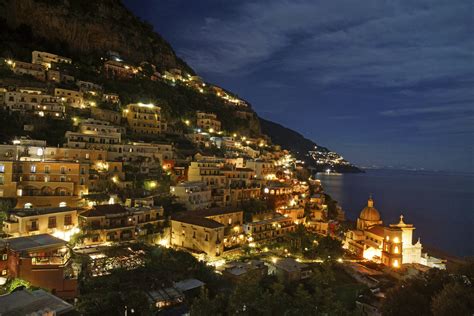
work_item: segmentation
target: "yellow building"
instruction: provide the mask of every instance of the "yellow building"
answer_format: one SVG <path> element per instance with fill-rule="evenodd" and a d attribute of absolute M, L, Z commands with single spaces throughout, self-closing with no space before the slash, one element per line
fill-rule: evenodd
<path fill-rule="evenodd" d="M 270 212 L 266 212 L 268 213 L 254 214 L 252 217 L 252 221 L 248 223 L 244 224 L 244 232 L 248 235 L 252 237 L 252 240 L 257 242 L 262 241 L 266 241 L 277 238 L 282 237 L 286 234 L 295 230 L 295 224 L 293 220 L 278 213 Z"/>
<path fill-rule="evenodd" d="M 217 160 L 213 161 L 201 160 L 203 161 L 193 161 L 190 165 L 188 171 L 188 181 L 199 181 L 203 182 L 208 186 L 212 188 L 222 188 L 226 186 L 226 178 L 221 169 L 223 167 L 223 163 Z"/>
<path fill-rule="evenodd" d="M 41 234 L 50 234 L 58 238 L 69 240 L 72 235 L 78 231 L 78 213 L 77 209 L 69 207 L 55 207 L 51 208 L 35 208 L 13 209 L 8 212 L 8 219 L 4 221 L 3 232 L 11 237 L 20 237 Z"/>
<path fill-rule="evenodd" d="M 196 115 L 197 117 L 197 127 L 209 132 L 213 133 L 214 132 L 219 132 L 221 129 L 221 123 L 217 118 L 216 114 L 197 111 Z"/>
<path fill-rule="evenodd" d="M 165 129 L 164 125 L 161 118 L 161 108 L 152 104 L 136 103 L 138 104 L 129 104 L 124 112 L 124 114 L 127 120 L 129 127 L 133 133 L 137 134 L 148 135 L 157 135 L 162 133 Z"/>
<path fill-rule="evenodd" d="M 211 257 L 220 256 L 224 251 L 238 246 L 246 241 L 242 230 L 243 216 L 243 212 L 232 208 L 216 208 L 206 210 L 185 212 L 173 215 L 171 221 L 171 245 L 177 247 L 184 248 L 197 253 L 204 253 Z"/>
<path fill-rule="evenodd" d="M 54 64 L 61 63 L 71 64 L 72 63 L 72 59 L 54 54 L 46 52 L 37 51 L 33 51 L 32 54 L 32 63 L 35 64 L 41 65 L 47 69 L 51 68 Z"/>
<path fill-rule="evenodd" d="M 79 217 L 79 227 L 89 236 L 83 240 L 85 245 L 100 244 L 107 242 L 117 242 L 135 240 L 140 236 L 144 236 L 152 234 L 164 224 L 163 207 L 124 207 L 118 204 L 112 204 L 110 205 L 96 205 L 91 209 L 80 214 Z"/>
<path fill-rule="evenodd" d="M 17 207 L 34 207 L 77 206 L 81 201 L 83 195 L 88 194 L 89 174 L 89 164 L 70 161 L 0 161 L 0 194 L 4 197 L 13 197 L 17 198 Z"/>
<path fill-rule="evenodd" d="M 79 91 L 67 89 L 55 88 L 54 91 L 54 96 L 60 98 L 62 102 L 70 106 L 79 108 L 84 106 L 83 93 Z"/>
<path fill-rule="evenodd" d="M 28 75 L 32 76 L 41 81 L 45 81 L 46 79 L 46 74 L 44 69 L 43 66 L 32 63 L 17 61 L 8 60 L 7 63 L 11 68 L 14 73 L 20 75 Z"/>

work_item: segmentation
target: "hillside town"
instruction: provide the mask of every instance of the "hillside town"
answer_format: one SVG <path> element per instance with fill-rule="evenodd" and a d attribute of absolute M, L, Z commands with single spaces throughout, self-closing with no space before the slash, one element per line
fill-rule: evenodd
<path fill-rule="evenodd" d="M 41 298 L 45 309 L 59 306 L 55 313 L 59 315 L 77 308 L 86 316 L 94 289 L 100 290 L 99 280 L 116 275 L 145 284 L 146 305 L 155 312 L 190 310 L 192 298 L 218 278 L 236 287 L 247 279 L 260 279 L 273 275 L 284 284 L 314 279 L 330 272 L 316 272 L 329 261 L 335 278 L 346 278 L 354 291 L 353 306 L 347 307 L 368 315 L 378 315 L 387 290 L 396 280 L 432 269 L 446 269 L 446 261 L 425 253 L 420 239 L 413 240 L 414 224 L 409 224 L 410 213 L 401 214 L 399 222 L 385 225 L 372 197 L 362 209 L 354 227 L 350 225 L 341 206 L 325 192 L 324 186 L 293 153 L 282 148 L 265 135 L 246 134 L 224 125 L 220 114 L 202 109 L 178 118 L 170 116 L 159 102 L 150 103 L 148 98 L 123 99 L 121 91 L 106 89 L 102 84 L 81 77 L 73 59 L 48 52 L 33 51 L 29 61 L 16 60 L 13 56 L 2 61 L 1 71 L 10 77 L 0 89 L 1 114 L 14 124 L 19 116 L 25 122 L 14 135 L 9 131 L 0 147 L 0 197 L 2 216 L 2 237 L 0 243 L 0 282 L 5 294 L 13 284 L 21 284 L 25 289 L 0 298 L 0 315 L 3 302 L 23 300 L 32 306 Z M 183 88 L 219 99 L 235 118 L 246 120 L 254 115 L 246 101 L 220 87 L 205 82 L 198 76 L 179 69 L 158 70 L 153 64 L 144 62 L 138 65 L 124 61 L 116 52 L 107 52 L 98 63 L 97 76 L 106 81 L 125 81 L 133 78 Z M 45 124 L 50 128 L 62 126 L 64 134 L 57 138 L 34 138 L 35 132 Z M 325 164 L 349 164 L 333 151 L 321 157 L 314 152 L 313 158 Z M 137 309 L 133 302 L 122 308 L 125 315 Z M 163 273 L 163 281 L 144 276 Z"/>

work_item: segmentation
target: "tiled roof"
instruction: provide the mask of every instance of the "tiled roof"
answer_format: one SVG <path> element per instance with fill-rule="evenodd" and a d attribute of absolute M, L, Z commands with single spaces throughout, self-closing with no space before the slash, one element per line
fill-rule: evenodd
<path fill-rule="evenodd" d="M 10 211 L 13 214 L 20 217 L 24 217 L 40 215 L 50 214 L 54 213 L 69 212 L 77 209 L 69 207 L 51 207 L 49 208 L 32 208 L 14 209 Z"/>

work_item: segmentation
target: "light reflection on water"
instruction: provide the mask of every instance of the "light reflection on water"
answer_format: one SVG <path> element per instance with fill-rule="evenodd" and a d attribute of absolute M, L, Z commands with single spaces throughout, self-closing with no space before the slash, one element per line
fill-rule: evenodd
<path fill-rule="evenodd" d="M 470 174 L 455 174 L 383 170 L 369 170 L 364 174 L 358 174 L 330 175 L 318 174 L 317 178 L 321 180 L 326 192 L 339 202 L 345 211 L 348 219 L 355 220 L 361 211 L 366 205 L 368 197 L 372 193 L 375 203 L 375 207 L 379 210 L 385 225 L 398 222 L 400 214 L 404 215 L 405 222 L 414 224 L 416 228 L 415 233 L 415 238 L 421 237 L 421 242 L 460 256 L 474 255 L 473 233 L 474 215 L 474 176 Z"/>

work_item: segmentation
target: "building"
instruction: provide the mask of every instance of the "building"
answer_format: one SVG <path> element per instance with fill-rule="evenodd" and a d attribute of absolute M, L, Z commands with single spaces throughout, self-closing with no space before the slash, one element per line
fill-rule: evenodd
<path fill-rule="evenodd" d="M 45 68 L 44 70 L 43 66 L 32 63 L 25 62 L 19 61 L 14 61 L 10 60 L 6 62 L 11 68 L 14 73 L 18 75 L 26 75 L 31 76 L 41 81 L 45 81 L 46 79 Z"/>
<path fill-rule="evenodd" d="M 89 163 L 82 163 L 74 161 L 21 161 L 15 160 L 5 161 L 0 161 L 0 196 L 7 197 L 13 197 L 17 199 L 17 207 L 45 207 L 68 206 L 75 207 L 79 205 L 82 199 L 83 195 L 88 194 L 89 172 L 90 167 Z"/>
<path fill-rule="evenodd" d="M 102 101 L 103 101 L 115 104 L 121 104 L 119 95 L 112 93 L 103 93 L 102 96 Z"/>
<path fill-rule="evenodd" d="M 3 232 L 12 237 L 20 237 L 41 234 L 50 234 L 58 238 L 68 241 L 73 234 L 78 232 L 78 210 L 70 207 L 55 207 L 53 208 L 33 208 L 15 209 L 8 211 L 8 217 L 3 223 Z"/>
<path fill-rule="evenodd" d="M 84 245 L 99 244 L 110 242 L 118 242 L 134 240 L 142 236 L 153 234 L 160 228 L 164 221 L 162 207 L 124 207 L 118 204 L 112 204 L 108 205 L 96 205 L 91 209 L 80 214 L 79 217 L 79 225 L 84 232 L 86 232 L 88 237 L 84 239 Z"/>
<path fill-rule="evenodd" d="M 257 260 L 251 260 L 247 262 L 242 262 L 236 261 L 227 263 L 222 273 L 223 277 L 235 283 L 239 283 L 244 282 L 247 280 L 259 280 L 267 275 L 268 275 L 268 267 L 263 261 Z"/>
<path fill-rule="evenodd" d="M 66 104 L 73 107 L 80 108 L 84 106 L 84 104 L 83 93 L 79 91 L 67 89 L 55 88 L 54 91 L 54 96 L 60 98 L 61 101 Z"/>
<path fill-rule="evenodd" d="M 17 91 L 9 91 L 5 92 L 5 108 L 10 111 L 36 115 L 42 117 L 49 117 L 63 119 L 65 115 L 65 106 L 60 101 L 60 99 L 44 93 L 42 90 L 21 88 Z"/>
<path fill-rule="evenodd" d="M 288 233 L 294 231 L 296 227 L 292 219 L 284 216 L 278 213 L 270 212 L 262 213 L 253 214 L 250 222 L 244 224 L 244 233 L 251 237 L 253 241 L 258 242 L 266 241 L 282 237 Z"/>
<path fill-rule="evenodd" d="M 138 69 L 132 66 L 133 65 L 126 64 L 120 61 L 113 60 L 109 60 L 104 63 L 104 70 L 108 78 L 119 79 L 125 79 L 132 78 L 136 74 L 138 73 Z"/>
<path fill-rule="evenodd" d="M 0 315 L 28 315 L 43 316 L 64 315 L 74 311 L 74 306 L 44 290 L 40 289 L 32 291 L 24 290 L 20 290 L 4 295 L 0 296 Z"/>
<path fill-rule="evenodd" d="M 30 236 L 4 239 L 3 241 L 8 252 L 8 276 L 12 278 L 20 278 L 29 282 L 34 286 L 50 290 L 51 293 L 65 299 L 74 299 L 77 295 L 77 279 L 70 259 L 71 255 L 71 251 L 67 246 L 67 242 L 48 234 L 41 234 Z"/>
<path fill-rule="evenodd" d="M 84 93 L 84 92 L 93 93 L 97 93 L 103 90 L 102 85 L 87 81 L 78 80 L 77 79 L 76 84 L 80 91 Z"/>
<path fill-rule="evenodd" d="M 275 179 L 275 177 L 277 169 L 274 161 L 252 160 L 247 160 L 245 163 L 245 167 L 252 169 L 254 171 L 256 175 L 256 179 L 263 180 L 271 180 Z"/>
<path fill-rule="evenodd" d="M 244 236 L 242 233 L 243 212 L 232 208 L 215 208 L 213 209 L 203 210 L 174 214 L 171 219 L 171 245 L 177 247 L 184 248 L 197 253 L 203 253 L 211 257 L 216 257 L 221 255 L 225 251 L 237 247 L 245 241 Z"/>
<path fill-rule="evenodd" d="M 384 226 L 378 211 L 374 206 L 373 198 L 369 198 L 367 207 L 362 210 L 357 221 L 357 228 L 347 232 L 344 243 L 344 247 L 350 251 L 364 258 L 378 262 L 390 267 L 398 268 L 405 264 L 428 264 L 427 255 L 422 253 L 422 245 L 419 239 L 415 244 L 412 244 L 414 225 L 405 223 L 402 215 L 398 224 L 391 224 L 388 226 Z M 435 266 L 434 262 L 441 262 L 436 258 L 432 258 L 431 263 Z"/>
<path fill-rule="evenodd" d="M 290 202 L 292 198 L 293 189 L 291 185 L 284 183 L 276 181 L 272 181 L 267 183 L 263 190 L 263 196 L 266 201 L 268 206 L 272 209 L 276 209 L 290 205 Z"/>
<path fill-rule="evenodd" d="M 129 104 L 124 112 L 126 118 L 130 129 L 133 133 L 137 134 L 146 135 L 157 135 L 162 133 L 166 128 L 165 124 L 163 124 L 161 116 L 161 108 L 152 104 L 136 103 L 138 104 Z"/>
<path fill-rule="evenodd" d="M 422 251 L 422 245 L 419 238 L 415 244 L 412 243 L 414 226 L 411 224 L 404 223 L 403 218 L 401 214 L 399 223 L 395 224 L 390 224 L 389 227 L 384 227 L 384 237 L 382 249 L 382 263 L 385 265 L 397 268 L 402 264 L 417 263 L 421 263 Z"/>
<path fill-rule="evenodd" d="M 303 280 L 309 278 L 312 274 L 311 267 L 305 264 L 299 262 L 292 258 L 277 258 L 274 263 L 275 269 L 275 273 L 278 277 L 280 279 L 285 282 L 290 282 Z"/>
<path fill-rule="evenodd" d="M 187 209 L 192 211 L 202 209 L 209 208 L 212 202 L 211 189 L 208 188 L 204 182 L 194 181 L 186 181 L 170 187 L 170 192 L 172 195 L 177 197 L 177 202 L 183 204 Z"/>
<path fill-rule="evenodd" d="M 223 167 L 223 163 L 218 160 L 202 160 L 191 162 L 188 171 L 188 181 L 197 181 L 204 182 L 208 186 L 212 188 L 221 188 L 226 186 L 226 178 L 221 169 Z"/>
<path fill-rule="evenodd" d="M 111 124 L 120 125 L 121 121 L 121 114 L 118 112 L 97 107 L 92 107 L 90 108 L 91 112 L 91 116 L 93 119 L 110 122 Z"/>
<path fill-rule="evenodd" d="M 70 148 L 85 148 L 99 150 L 109 150 L 113 145 L 121 143 L 121 135 L 123 131 L 123 128 L 111 125 L 106 121 L 102 121 L 89 118 L 80 123 L 78 132 L 67 131 L 65 135 L 67 142 L 65 145 Z"/>
<path fill-rule="evenodd" d="M 67 64 L 71 64 L 72 60 L 69 58 L 50 53 L 46 52 L 34 51 L 32 53 L 32 63 L 35 64 L 40 65 L 47 69 L 51 68 L 55 64 L 63 63 Z"/>
<path fill-rule="evenodd" d="M 197 127 L 209 132 L 213 133 L 214 132 L 219 132 L 221 129 L 221 123 L 217 118 L 216 114 L 197 111 L 196 115 L 197 119 Z"/>

